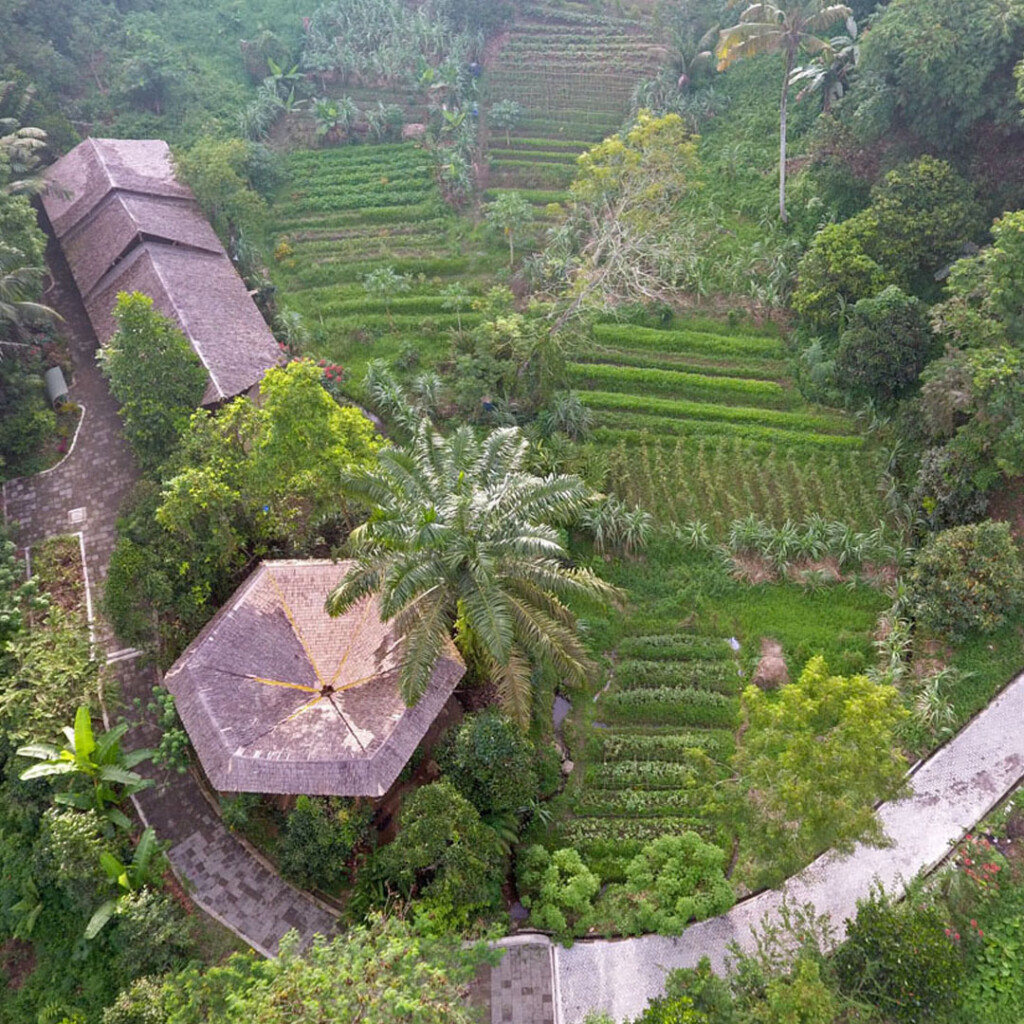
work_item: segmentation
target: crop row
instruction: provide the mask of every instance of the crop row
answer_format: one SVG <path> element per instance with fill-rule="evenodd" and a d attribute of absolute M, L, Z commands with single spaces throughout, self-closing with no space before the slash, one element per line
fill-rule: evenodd
<path fill-rule="evenodd" d="M 387 305 L 384 301 L 367 296 L 361 300 L 358 295 L 348 298 L 336 298 L 334 289 L 324 288 L 317 308 L 326 316 L 353 315 L 367 313 L 387 313 Z M 433 291 L 395 297 L 390 303 L 390 310 L 393 315 L 421 314 L 432 317 L 441 316 L 454 318 L 454 314 L 442 307 L 445 301 L 444 296 Z M 461 313 L 463 323 L 475 323 L 481 314 L 471 311 Z M 312 288 L 308 294 L 313 294 Z"/>
<path fill-rule="evenodd" d="M 370 271 L 381 265 L 382 261 L 362 261 L 346 263 L 340 255 L 336 260 L 326 259 L 314 264 L 301 266 L 292 272 L 295 279 L 307 287 L 326 286 L 338 283 L 359 281 Z M 422 274 L 428 277 L 443 277 L 455 275 L 465 270 L 468 262 L 465 257 L 438 257 L 427 259 L 400 259 L 388 260 L 388 264 L 399 274 L 416 275 Z"/>
<path fill-rule="evenodd" d="M 604 721 L 612 723 L 655 723 L 663 725 L 729 727 L 735 723 L 739 708 L 738 700 L 712 691 L 662 687 L 609 693 L 600 701 L 598 713 Z"/>
<path fill-rule="evenodd" d="M 567 191 L 563 190 L 531 189 L 514 189 L 520 196 L 532 204 L 537 205 L 560 204 L 566 202 L 569 197 Z M 494 201 L 500 194 L 513 190 L 501 188 L 492 188 L 485 191 L 484 198 L 489 201 Z"/>
<path fill-rule="evenodd" d="M 574 157 L 580 155 L 589 149 L 594 143 L 586 141 L 532 137 L 518 134 L 514 129 L 510 134 L 513 146 L 535 151 L 556 152 L 563 152 Z M 505 134 L 503 130 L 493 129 L 495 137 L 499 137 Z"/>
<path fill-rule="evenodd" d="M 690 420 L 651 416 L 622 412 L 598 412 L 592 436 L 596 442 L 607 444 L 622 442 L 631 445 L 653 441 L 659 444 L 666 444 L 677 438 L 733 439 L 758 446 L 763 453 L 775 445 L 812 450 L 824 449 L 858 451 L 863 447 L 863 439 L 855 435 L 826 434 L 794 431 L 780 428 L 720 421 Z"/>
<path fill-rule="evenodd" d="M 366 207 L 389 206 L 414 206 L 424 201 L 432 193 L 433 185 L 401 189 L 378 185 L 361 188 L 340 188 L 336 190 L 309 192 L 300 197 L 304 209 L 327 212 L 362 209 Z"/>
<path fill-rule="evenodd" d="M 324 237 L 301 237 L 288 241 L 292 248 L 307 257 L 325 253 L 337 253 L 340 249 L 350 256 L 363 251 L 383 250 L 386 254 L 397 249 L 417 248 L 422 252 L 436 252 L 448 242 L 448 232 L 443 231 L 403 232 L 399 234 L 382 234 L 377 231 L 362 232 L 341 238 L 331 237 L 329 233 Z"/>
<path fill-rule="evenodd" d="M 750 406 L 738 406 L 678 399 L 662 399 L 640 394 L 627 394 L 616 392 L 590 391 L 582 395 L 584 402 L 592 408 L 637 413 L 643 416 L 683 418 L 725 422 L 735 424 L 757 424 L 793 431 L 816 433 L 848 433 L 851 428 L 850 422 L 842 417 L 772 409 Z"/>
<path fill-rule="evenodd" d="M 574 384 L 590 388 L 632 392 L 646 391 L 675 398 L 704 399 L 732 404 L 765 405 L 781 408 L 794 403 L 795 396 L 776 382 L 745 378 L 717 377 L 679 371 L 597 364 L 569 363 L 568 368 L 570 378 Z"/>
<path fill-rule="evenodd" d="M 763 335 L 733 334 L 722 334 L 694 329 L 660 329 L 616 323 L 598 323 L 593 326 L 593 335 L 596 340 L 621 348 L 660 352 L 698 352 L 712 355 L 749 357 L 755 356 L 780 360 L 785 355 L 782 344 L 778 339 Z"/>
<path fill-rule="evenodd" d="M 589 764 L 584 771 L 584 785 L 599 789 L 638 788 L 650 790 L 683 788 L 696 778 L 697 769 L 693 764 L 667 761 L 612 761 L 614 762 Z"/>
<path fill-rule="evenodd" d="M 559 830 L 562 841 L 568 845 L 580 847 L 591 843 L 608 843 L 619 844 L 632 841 L 648 842 L 663 835 L 679 834 L 684 831 L 694 831 L 708 839 L 715 835 L 715 827 L 704 817 L 621 818 L 581 816 L 564 823 Z"/>
<path fill-rule="evenodd" d="M 586 790 L 576 803 L 575 810 L 578 815 L 592 817 L 624 817 L 633 818 L 674 817 L 699 814 L 707 802 L 708 796 L 705 790 L 697 789 L 661 790 L 607 789 Z"/>
<path fill-rule="evenodd" d="M 776 438 L 766 444 L 748 437 L 699 437 L 679 440 L 674 446 L 659 443 L 653 434 L 632 435 L 612 431 L 613 446 L 606 456 L 608 487 L 629 503 L 642 505 L 664 523 L 700 520 L 711 523 L 714 535 L 722 540 L 730 522 L 753 512 L 779 526 L 788 518 L 797 521 L 817 512 L 870 530 L 883 518 L 877 487 L 879 468 L 876 457 L 847 447 L 828 450 L 825 445 L 778 444 Z"/>
<path fill-rule="evenodd" d="M 341 226 L 356 224 L 364 225 L 401 223 L 408 224 L 436 218 L 445 211 L 439 196 L 415 205 L 403 207 L 385 206 L 363 208 L 346 212 L 332 211 L 329 219 L 297 204 L 282 204 L 275 209 L 274 226 L 276 231 L 289 231 L 312 227 Z"/>
<path fill-rule="evenodd" d="M 306 150 L 296 150 L 289 153 L 288 158 L 289 169 L 303 169 L 329 167 L 349 167 L 364 164 L 374 164 L 382 166 L 398 166 L 404 163 L 415 163 L 428 164 L 429 160 L 415 144 L 409 142 L 377 144 L 363 147 L 348 147 L 340 149 Z"/>
<path fill-rule="evenodd" d="M 568 167 L 575 171 L 575 165 L 578 154 L 574 152 L 556 152 L 540 150 L 501 147 L 488 149 L 488 156 L 492 166 L 496 163 L 504 163 L 524 161 L 533 164 L 551 164 L 561 167 Z"/>
<path fill-rule="evenodd" d="M 600 346 L 585 352 L 577 352 L 576 359 L 580 362 L 604 362 L 618 365 L 695 372 L 708 376 L 728 376 L 772 380 L 785 376 L 785 365 L 779 360 L 741 358 L 733 356 L 710 355 L 698 353 L 669 353 L 638 351 Z"/>
<path fill-rule="evenodd" d="M 725 640 L 689 634 L 662 634 L 658 635 L 632 636 L 623 638 L 618 645 L 618 652 L 622 657 L 638 658 L 650 661 L 678 661 L 694 659 L 706 662 L 713 659 L 722 660 L 728 658 L 730 648 Z"/>
<path fill-rule="evenodd" d="M 636 660 L 630 659 L 619 663 L 615 670 L 616 686 L 623 691 L 670 688 L 691 688 L 727 694 L 737 693 L 737 668 L 727 661 L 715 661 L 709 662 L 693 661 L 681 662 Z"/>
<path fill-rule="evenodd" d="M 588 739 L 588 753 L 607 762 L 661 762 L 686 765 L 701 763 L 705 755 L 717 761 L 725 761 L 733 753 L 734 741 L 732 733 L 726 729 L 700 729 L 691 731 L 639 730 L 595 730 Z"/>

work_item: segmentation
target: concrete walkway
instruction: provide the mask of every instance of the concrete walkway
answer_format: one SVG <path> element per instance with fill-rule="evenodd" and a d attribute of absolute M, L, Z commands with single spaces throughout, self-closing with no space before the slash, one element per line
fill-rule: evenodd
<path fill-rule="evenodd" d="M 142 664 L 136 652 L 118 650 L 118 643 L 96 614 L 116 538 L 118 510 L 138 478 L 138 471 L 122 433 L 117 407 L 95 362 L 97 342 L 61 254 L 51 243 L 46 257 L 56 280 L 44 299 L 64 317 L 75 367 L 71 398 L 86 408 L 72 451 L 57 467 L 33 477 L 8 481 L 3 488 L 4 514 L 21 548 L 28 548 L 53 535 L 79 534 L 87 574 L 86 589 L 98 649 L 110 659 L 107 673 L 119 681 L 122 710 L 133 723 L 126 747 L 155 746 L 160 738 L 148 706 L 158 673 Z M 283 934 L 295 927 L 304 941 L 335 930 L 335 916 L 308 895 L 288 884 L 225 828 L 191 775 L 180 776 L 143 766 L 159 783 L 134 800 L 144 823 L 153 825 L 160 839 L 170 843 L 168 858 L 196 904 L 262 954 L 273 955 Z"/>
<path fill-rule="evenodd" d="M 618 1021 L 640 1015 L 651 997 L 662 994 L 667 970 L 695 966 L 702 956 L 708 956 L 717 972 L 724 968 L 728 944 L 735 941 L 747 951 L 753 947 L 751 930 L 767 918 L 776 918 L 784 896 L 791 905 L 813 904 L 818 914 L 828 914 L 840 937 L 845 919 L 855 916 L 857 899 L 867 896 L 875 879 L 894 893 L 920 872 L 936 867 L 965 833 L 976 825 L 1024 776 L 1024 675 L 1017 677 L 996 700 L 913 774 L 911 797 L 881 806 L 879 815 L 892 845 L 882 850 L 860 846 L 845 858 L 826 854 L 785 884 L 781 891 L 771 891 L 742 902 L 727 914 L 689 927 L 680 938 L 652 936 L 624 940 L 579 942 L 570 949 L 554 948 L 554 981 L 562 1024 L 579 1024 L 589 1010 L 602 1010 Z"/>
<path fill-rule="evenodd" d="M 650 936 L 629 940 L 580 942 L 568 950 L 518 937 L 489 981 L 492 1024 L 578 1024 L 590 1009 L 604 1010 L 618 1020 L 641 1014 L 649 998 L 661 994 L 668 969 L 694 965 L 706 954 L 720 971 L 730 942 L 751 948 L 751 929 L 778 912 L 784 894 L 793 904 L 811 903 L 840 927 L 877 878 L 889 889 L 936 865 L 969 828 L 973 827 L 1024 775 L 1024 675 L 914 774 L 912 797 L 881 807 L 880 816 L 893 845 L 883 850 L 859 847 L 845 859 L 826 855 L 787 883 L 782 891 L 766 893 L 738 905 L 727 915 L 692 926 L 678 939 Z M 47 255 L 58 279 L 47 299 L 68 321 L 76 370 L 71 396 L 88 410 L 72 452 L 58 467 L 36 477 L 8 482 L 4 489 L 5 516 L 25 547 L 57 534 L 80 533 L 92 602 L 99 596 L 114 545 L 117 511 L 138 475 L 122 437 L 116 408 L 95 365 L 96 341 L 58 252 Z M 192 777 L 157 773 L 158 787 L 141 795 L 139 813 L 172 845 L 168 856 L 198 905 L 260 952 L 271 956 L 285 931 L 296 927 L 305 940 L 334 931 L 335 919 L 323 906 L 288 884 L 226 830 Z M 144 710 L 156 677 L 135 658 L 113 650 L 117 642 L 101 633 L 99 638 L 110 654 L 123 655 L 111 668 L 119 677 L 126 709 L 137 697 L 142 707 L 132 732 L 135 743 L 154 743 L 155 727 Z"/>

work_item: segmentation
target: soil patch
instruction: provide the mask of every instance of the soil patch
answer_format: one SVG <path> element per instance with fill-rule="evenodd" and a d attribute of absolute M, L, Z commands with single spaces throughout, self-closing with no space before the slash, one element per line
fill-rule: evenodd
<path fill-rule="evenodd" d="M 763 690 L 773 690 L 789 683 L 790 679 L 781 644 L 775 639 L 768 637 L 763 637 L 761 641 L 761 656 L 752 679 L 753 683 Z"/>
<path fill-rule="evenodd" d="M 17 939 L 11 939 L 0 945 L 0 974 L 5 980 L 8 991 L 16 991 L 22 987 L 35 968 L 36 964 L 35 952 L 31 943 Z"/>

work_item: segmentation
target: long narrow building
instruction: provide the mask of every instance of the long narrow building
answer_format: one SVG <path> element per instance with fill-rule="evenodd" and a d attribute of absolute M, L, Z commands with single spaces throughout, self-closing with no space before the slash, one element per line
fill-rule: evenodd
<path fill-rule="evenodd" d="M 151 297 L 157 310 L 178 323 L 209 375 L 202 405 L 214 405 L 251 390 L 280 359 L 280 349 L 224 249 L 189 189 L 176 179 L 169 149 L 163 140 L 114 140 L 89 138 L 48 169 L 46 176 L 52 187 L 41 199 L 55 236 L 65 256 L 100 344 L 105 344 L 117 328 L 112 314 L 118 292 L 141 292 Z"/>

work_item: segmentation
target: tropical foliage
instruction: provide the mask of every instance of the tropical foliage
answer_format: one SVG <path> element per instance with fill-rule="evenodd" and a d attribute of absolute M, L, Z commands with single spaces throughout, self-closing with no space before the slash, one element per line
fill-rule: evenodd
<path fill-rule="evenodd" d="M 591 662 L 575 631 L 575 616 L 568 601 L 612 601 L 617 593 L 586 568 L 570 566 L 556 527 L 570 523 L 582 510 L 589 496 L 580 479 L 566 476 L 535 477 L 523 470 L 528 444 L 516 429 L 496 429 L 481 442 L 465 427 L 445 438 L 425 421 L 409 449 L 382 451 L 375 471 L 345 476 L 345 491 L 371 508 L 370 521 L 354 530 L 350 543 L 357 562 L 327 601 L 331 614 L 341 614 L 368 594 L 378 594 L 383 618 L 396 621 L 405 641 L 400 683 L 405 698 L 412 702 L 424 691 L 449 639 L 456 634 L 464 655 L 497 684 L 499 697 L 507 712 L 523 727 L 529 722 L 533 672 L 555 670 L 568 684 L 585 680 Z"/>

